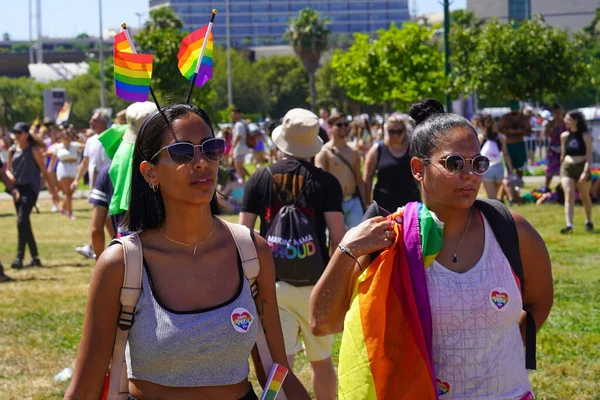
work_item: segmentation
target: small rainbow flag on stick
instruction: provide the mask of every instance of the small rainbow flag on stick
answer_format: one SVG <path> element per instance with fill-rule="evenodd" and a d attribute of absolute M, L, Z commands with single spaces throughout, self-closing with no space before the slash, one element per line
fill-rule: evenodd
<path fill-rule="evenodd" d="M 288 373 L 288 369 L 279 364 L 275 363 L 272 368 L 268 379 L 266 385 L 265 389 L 262 395 L 261 400 L 275 400 L 277 397 L 281 389 L 281 387 Z"/>
<path fill-rule="evenodd" d="M 182 41 L 180 49 L 178 53 L 178 67 L 183 76 L 191 81 L 191 85 L 188 94 L 187 103 L 189 103 L 194 85 L 201 87 L 212 78 L 213 72 L 213 53 L 214 45 L 212 31 L 213 21 L 218 11 L 213 10 L 209 24 L 187 35 Z"/>
<path fill-rule="evenodd" d="M 125 30 L 114 37 L 114 70 L 116 94 L 123 99 L 128 101 L 141 102 L 147 101 L 149 96 L 152 72 L 153 55 L 142 54 L 138 54 L 129 36 L 128 32 L 125 27 Z"/>

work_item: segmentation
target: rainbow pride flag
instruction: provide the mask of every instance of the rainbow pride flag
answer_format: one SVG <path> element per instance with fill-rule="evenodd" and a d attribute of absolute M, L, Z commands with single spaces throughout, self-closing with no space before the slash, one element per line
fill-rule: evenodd
<path fill-rule="evenodd" d="M 194 73 L 198 70 L 198 73 L 195 84 L 197 87 L 201 87 L 213 77 L 213 56 L 214 44 L 212 31 L 209 32 L 208 39 L 206 37 L 208 31 L 213 27 L 211 23 L 187 35 L 182 41 L 180 49 L 178 53 L 178 67 L 184 77 L 190 80 L 193 79 Z M 199 69 L 197 68 L 199 57 L 206 39 L 206 46 Z"/>
<path fill-rule="evenodd" d="M 387 217 L 390 220 L 402 216 L 403 224 L 395 224 L 397 239 L 393 246 L 381 253 L 358 279 L 349 311 L 346 315 L 339 359 L 339 398 L 346 400 L 413 400 L 431 400 L 439 398 L 432 355 L 432 321 L 424 269 L 429 266 L 442 248 L 443 224 L 421 203 L 414 202 L 408 204 L 405 208 Z"/>
<path fill-rule="evenodd" d="M 281 387 L 288 373 L 288 369 L 279 364 L 275 363 L 272 368 L 268 379 L 266 385 L 266 387 L 260 400 L 275 400 L 281 389 Z"/>
<path fill-rule="evenodd" d="M 143 102 L 148 100 L 152 74 L 153 55 L 141 54 L 136 54 L 128 40 L 125 32 L 121 32 L 114 37 L 114 73 L 116 94 L 120 97 L 125 100 L 136 102 Z"/>

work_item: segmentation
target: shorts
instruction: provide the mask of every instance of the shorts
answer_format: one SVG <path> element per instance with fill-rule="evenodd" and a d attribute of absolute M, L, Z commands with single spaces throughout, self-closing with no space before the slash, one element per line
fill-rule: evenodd
<path fill-rule="evenodd" d="M 488 170 L 483 176 L 483 180 L 487 182 L 492 182 L 501 183 L 504 178 L 504 168 L 502 163 L 491 165 Z"/>
<path fill-rule="evenodd" d="M 515 170 L 522 170 L 526 164 L 527 160 L 527 155 L 525 142 L 516 142 L 518 143 L 507 144 L 507 148 L 510 158 L 512 166 Z"/>
<path fill-rule="evenodd" d="M 362 218 L 364 214 L 363 206 L 361 202 L 360 198 L 356 197 L 352 197 L 348 200 L 343 201 L 342 206 L 344 218 L 344 222 L 348 230 L 358 225 L 362 222 Z"/>
<path fill-rule="evenodd" d="M 277 297 L 282 326 L 286 352 L 288 356 L 293 355 L 305 349 L 307 360 L 313 362 L 321 361 L 331 357 L 334 337 L 333 335 L 318 337 L 311 333 L 309 319 L 309 299 L 314 286 L 309 286 L 297 287 L 281 281 L 276 282 Z M 303 344 L 300 339 L 300 333 L 302 337 Z"/>
<path fill-rule="evenodd" d="M 59 181 L 64 178 L 75 178 L 77 173 L 77 163 L 68 163 L 58 162 L 57 165 L 57 171 L 56 169 L 57 178 Z"/>
<path fill-rule="evenodd" d="M 234 160 L 237 162 L 241 162 L 244 163 L 246 155 L 247 154 L 237 154 L 234 156 Z"/>
<path fill-rule="evenodd" d="M 576 181 L 580 179 L 582 173 L 583 173 L 585 165 L 585 161 L 578 163 L 574 163 L 563 161 L 561 165 L 560 173 L 560 177 L 570 178 Z M 591 174 L 588 174 L 587 181 L 591 181 Z"/>

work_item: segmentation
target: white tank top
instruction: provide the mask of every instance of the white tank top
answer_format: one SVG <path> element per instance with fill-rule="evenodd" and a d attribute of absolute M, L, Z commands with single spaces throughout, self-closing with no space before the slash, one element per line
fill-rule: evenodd
<path fill-rule="evenodd" d="M 525 363 L 525 353 L 518 322 L 522 307 L 521 293 L 512 270 L 487 221 L 482 215 L 485 227 L 485 242 L 482 257 L 473 268 L 464 273 L 457 273 L 449 270 L 436 261 L 426 270 L 426 276 L 433 321 L 433 355 L 439 396 L 441 400 L 452 399 L 533 399 Z"/>
<path fill-rule="evenodd" d="M 481 150 L 481 155 L 486 156 L 490 161 L 490 165 L 494 165 L 498 164 L 502 162 L 502 154 L 497 142 L 494 140 L 486 140 Z"/>

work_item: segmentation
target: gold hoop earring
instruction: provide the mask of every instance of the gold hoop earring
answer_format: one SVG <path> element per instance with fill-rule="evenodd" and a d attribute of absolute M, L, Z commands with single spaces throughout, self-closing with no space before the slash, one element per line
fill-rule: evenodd
<path fill-rule="evenodd" d="M 157 192 L 159 188 L 159 185 L 157 184 L 155 184 L 151 182 L 150 181 L 149 186 L 154 192 Z"/>

